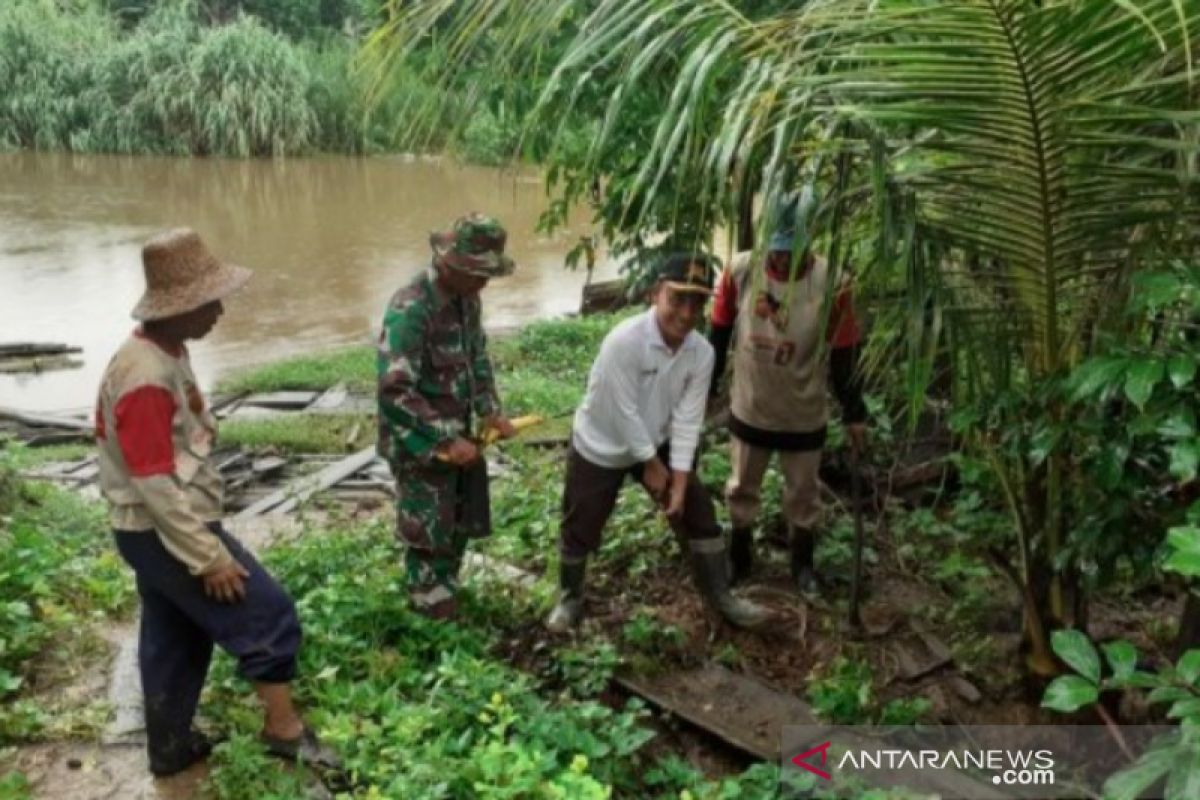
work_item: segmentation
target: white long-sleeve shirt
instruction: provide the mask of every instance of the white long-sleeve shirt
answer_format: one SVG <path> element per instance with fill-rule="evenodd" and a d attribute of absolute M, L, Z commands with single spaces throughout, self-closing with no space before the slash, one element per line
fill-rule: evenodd
<path fill-rule="evenodd" d="M 714 359 L 713 346 L 693 330 L 675 353 L 665 344 L 652 309 L 619 323 L 605 338 L 590 373 L 586 395 L 574 418 L 573 444 L 578 453 L 597 466 L 622 469 L 650 460 L 665 441 L 670 440 L 670 469 L 690 472 L 700 435 Z"/>

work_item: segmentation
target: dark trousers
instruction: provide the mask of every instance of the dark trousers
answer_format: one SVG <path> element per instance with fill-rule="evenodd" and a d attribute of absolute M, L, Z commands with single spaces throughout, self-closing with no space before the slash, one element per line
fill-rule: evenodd
<path fill-rule="evenodd" d="M 612 469 L 593 464 L 571 447 L 569 451 L 562 505 L 562 521 L 560 531 L 560 553 L 563 559 L 573 561 L 587 557 L 600 546 L 603 529 L 611 515 L 621 488 L 627 477 L 641 483 L 643 471 L 641 464 L 625 469 Z M 680 541 L 718 538 L 723 534 L 716 519 L 711 497 L 693 469 L 689 474 L 682 516 L 668 523 Z M 659 457 L 666 465 L 669 444 L 660 449 Z"/>
<path fill-rule="evenodd" d="M 205 596 L 201 578 L 191 575 L 186 566 L 167 551 L 154 531 L 113 531 L 120 555 L 134 570 L 142 607 L 138 657 L 145 705 L 145 718 L 150 756 L 169 759 L 189 742 L 192 722 L 210 663 L 214 642 L 238 659 L 239 673 L 253 682 L 288 683 L 296 673 L 296 657 L 301 641 L 301 629 L 293 601 L 282 588 L 241 545 L 215 522 L 209 528 L 220 538 L 233 557 L 251 574 L 245 580 L 246 597 L 240 602 L 226 604 Z"/>

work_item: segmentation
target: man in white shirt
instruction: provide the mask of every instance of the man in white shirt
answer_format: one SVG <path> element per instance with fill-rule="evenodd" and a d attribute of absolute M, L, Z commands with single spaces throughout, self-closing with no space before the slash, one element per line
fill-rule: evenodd
<path fill-rule="evenodd" d="M 689 543 L 695 580 L 705 602 L 731 624 L 754 629 L 769 619 L 769 611 L 729 593 L 724 539 L 709 495 L 694 469 L 714 359 L 713 347 L 695 331 L 712 291 L 712 269 L 705 255 L 675 254 L 660 265 L 648 312 L 621 322 L 606 336 L 590 374 L 586 396 L 575 416 L 565 484 L 560 539 L 560 599 L 546 623 L 551 632 L 565 632 L 578 624 L 583 614 L 583 588 L 587 557 L 599 547 L 602 531 L 614 507 L 621 486 L 629 475 L 640 481 L 663 511 L 676 535 Z"/>

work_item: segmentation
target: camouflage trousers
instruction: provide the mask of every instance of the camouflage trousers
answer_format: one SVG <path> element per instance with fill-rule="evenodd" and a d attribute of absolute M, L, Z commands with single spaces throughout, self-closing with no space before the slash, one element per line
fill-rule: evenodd
<path fill-rule="evenodd" d="M 405 547 L 405 563 L 411 596 L 418 605 L 430 606 L 454 596 L 458 587 L 458 575 L 472 531 L 463 518 L 465 496 L 464 471 L 440 464 L 426 465 L 405 462 L 391 464 L 397 488 L 397 538 Z"/>

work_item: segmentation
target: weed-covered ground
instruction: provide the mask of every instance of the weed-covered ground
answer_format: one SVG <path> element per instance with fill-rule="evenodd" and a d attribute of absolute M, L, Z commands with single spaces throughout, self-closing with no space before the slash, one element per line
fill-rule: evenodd
<path fill-rule="evenodd" d="M 345 756 L 352 780 L 344 796 L 404 798 L 757 798 L 775 795 L 779 767 L 750 761 L 694 730 L 682 728 L 614 686 L 617 672 L 661 674 L 714 661 L 804 698 L 821 719 L 839 723 L 936 721 L 1047 722 L 1020 679 L 1019 599 L 988 556 L 987 542 L 1005 535 L 1007 520 L 975 487 L 981 468 L 957 454 L 954 492 L 936 486 L 916 501 L 875 496 L 868 518 L 866 631 L 855 633 L 845 623 L 854 534 L 836 423 L 828 456 L 828 521 L 816 558 L 829 583 L 820 603 L 802 604 L 789 589 L 784 551 L 768 543 L 777 525 L 781 480 L 767 474 L 759 569 L 742 591 L 779 612 L 779 626 L 760 635 L 733 631 L 704 612 L 674 537 L 641 490 L 625 490 L 588 572 L 588 620 L 577 635 L 551 638 L 540 625 L 554 598 L 564 439 L 597 347 L 613 317 L 536 323 L 491 345 L 507 413 L 541 415 L 548 421 L 489 454 L 499 475 L 492 485 L 494 534 L 471 547 L 539 578 L 527 591 L 473 573 L 464 591 L 464 614 L 457 624 L 439 625 L 409 612 L 391 513 L 311 505 L 300 512 L 305 534 L 269 549 L 264 560 L 298 601 L 306 635 L 298 691 L 309 719 Z M 96 631 L 128 615 L 136 603 L 131 579 L 111 547 L 101 506 L 53 488 L 15 479 L 15 472 L 45 458 L 78 456 L 78 448 L 39 453 L 9 443 L 0 452 L 0 796 L 25 797 L 22 776 L 4 771 L 4 743 L 95 737 L 108 711 L 99 695 L 58 702 L 52 690 L 83 670 L 106 669 L 112 654 Z M 269 759 L 254 741 L 260 717 L 250 689 L 220 657 L 201 710 L 206 726 L 228 739 L 212 757 L 206 792 L 235 800 L 302 797 L 311 778 Z M 373 352 L 361 348 L 271 366 L 224 382 L 220 392 L 374 386 Z M 225 438 L 253 448 L 342 453 L 354 425 L 374 433 L 368 419 L 312 416 L 281 423 L 264 419 L 225 427 Z M 911 681 L 903 678 L 894 647 L 917 623 L 942 640 L 954 656 L 953 674 L 968 677 L 981 696 L 969 702 L 945 688 L 945 670 Z M 1095 624 L 1133 640 L 1151 657 L 1165 648 L 1172 632 L 1168 608 L 1131 613 L 1127 590 L 1099 601 Z M 705 434 L 700 473 L 718 499 L 729 470 L 726 435 L 715 425 Z M 899 444 L 884 403 L 871 397 L 875 439 L 871 469 L 886 470 Z"/>

